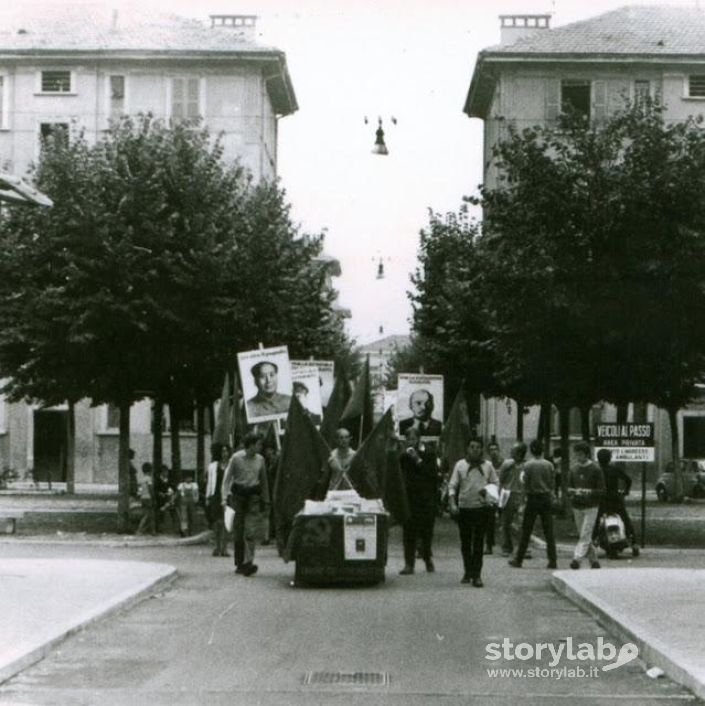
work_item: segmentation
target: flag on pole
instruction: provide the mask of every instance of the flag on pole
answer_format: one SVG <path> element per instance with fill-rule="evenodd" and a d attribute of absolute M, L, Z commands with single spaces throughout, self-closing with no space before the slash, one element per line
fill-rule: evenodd
<path fill-rule="evenodd" d="M 341 425 L 348 429 L 359 448 L 372 430 L 373 426 L 373 403 L 370 376 L 369 356 L 367 356 L 361 375 L 359 376 L 352 394 L 340 418 Z"/>
<path fill-rule="evenodd" d="M 329 447 L 296 397 L 292 396 L 286 424 L 287 429 L 284 439 L 274 490 L 273 498 L 275 517 L 275 528 L 278 547 L 282 550 L 286 545 L 294 516 L 303 508 L 306 499 L 319 499 L 324 497 L 327 488 Z"/>
<path fill-rule="evenodd" d="M 472 434 L 467 403 L 462 387 L 457 392 L 448 417 L 445 423 L 440 437 L 441 455 L 444 470 L 451 471 L 459 460 L 465 457 L 467 445 Z"/>
<path fill-rule="evenodd" d="M 381 498 L 386 508 L 399 523 L 404 523 L 409 517 L 409 506 L 399 461 L 399 445 L 395 434 L 392 411 L 388 410 L 365 440 L 353 459 L 348 472 L 348 476 L 357 492 L 364 498 Z"/>
<path fill-rule="evenodd" d="M 230 381 L 228 373 L 226 371 L 216 419 L 215 426 L 212 437 L 212 442 L 231 447 L 232 446 L 230 433 L 232 428 L 232 408 L 231 398 Z"/>
<path fill-rule="evenodd" d="M 351 396 L 350 384 L 347 376 L 343 370 L 335 378 L 334 386 L 327 405 L 324 411 L 321 426 L 321 434 L 327 443 L 332 448 L 335 444 L 335 438 L 336 432 L 339 427 L 342 414 Z"/>

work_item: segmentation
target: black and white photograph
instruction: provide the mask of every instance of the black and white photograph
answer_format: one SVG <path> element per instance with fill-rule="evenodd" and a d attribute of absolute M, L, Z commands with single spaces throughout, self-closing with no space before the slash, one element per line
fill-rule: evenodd
<path fill-rule="evenodd" d="M 292 365 L 292 387 L 293 395 L 297 398 L 315 426 L 320 426 L 323 412 L 322 405 L 322 398 L 319 368 L 315 367 L 305 367 L 296 365 Z"/>
<path fill-rule="evenodd" d="M 0 0 L 0 706 L 658 706 L 705 703 L 705 0 Z"/>
<path fill-rule="evenodd" d="M 286 346 L 267 348 L 237 353 L 237 357 L 246 417 L 249 424 L 254 424 L 285 419 L 288 413 L 292 395 L 292 373 Z"/>
<path fill-rule="evenodd" d="M 409 429 L 415 429 L 422 439 L 436 439 L 440 436 L 443 424 L 444 390 L 444 383 L 443 376 L 404 373 L 398 375 L 397 401 L 395 409 L 398 420 L 400 436 L 405 436 Z"/>
<path fill-rule="evenodd" d="M 291 365 L 294 375 L 299 368 L 316 368 L 319 376 L 320 400 L 321 405 L 324 409 L 328 404 L 334 385 L 335 380 L 334 369 L 335 361 L 323 360 L 292 360 Z"/>

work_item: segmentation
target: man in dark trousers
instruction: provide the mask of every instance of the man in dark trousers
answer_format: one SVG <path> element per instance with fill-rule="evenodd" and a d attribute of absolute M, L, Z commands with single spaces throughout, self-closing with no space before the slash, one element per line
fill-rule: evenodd
<path fill-rule="evenodd" d="M 400 460 L 410 511 L 410 516 L 403 528 L 403 538 L 405 567 L 400 571 L 400 575 L 409 575 L 414 573 L 415 558 L 417 539 L 420 540 L 421 556 L 425 563 L 427 572 L 431 572 L 435 570 L 431 554 L 432 539 L 436 510 L 438 483 L 436 456 L 420 443 L 420 434 L 413 426 L 406 431 L 406 447 L 401 455 Z"/>
<path fill-rule="evenodd" d="M 631 489 L 632 481 L 628 474 L 620 467 L 611 463 L 612 454 L 609 449 L 603 448 L 598 450 L 597 455 L 598 464 L 604 475 L 605 487 L 605 492 L 600 503 L 593 536 L 596 539 L 601 516 L 609 514 L 618 514 L 623 521 L 626 535 L 632 547 L 633 556 L 638 556 L 639 548 L 635 540 L 634 528 L 625 506 L 624 497 L 628 495 Z M 624 486 L 624 491 L 620 487 L 622 482 Z"/>
<path fill-rule="evenodd" d="M 488 518 L 491 507 L 486 486 L 490 484 L 498 485 L 497 473 L 489 462 L 483 460 L 483 445 L 481 439 L 472 439 L 468 444 L 466 457 L 457 462 L 452 472 L 448 487 L 449 495 L 449 509 L 452 516 L 457 518 L 461 545 L 464 573 L 461 583 L 480 587 L 484 585 L 481 576 L 483 561 L 483 547 Z"/>
<path fill-rule="evenodd" d="M 547 548 L 548 563 L 546 568 L 557 569 L 557 554 L 553 529 L 552 500 L 555 486 L 554 469 L 553 464 L 543 457 L 543 446 L 540 440 L 533 440 L 529 447 L 531 458 L 524 464 L 523 475 L 523 482 L 526 501 L 520 543 L 515 557 L 508 562 L 510 566 L 517 568 L 521 567 L 528 546 L 536 518 L 540 516 Z"/>

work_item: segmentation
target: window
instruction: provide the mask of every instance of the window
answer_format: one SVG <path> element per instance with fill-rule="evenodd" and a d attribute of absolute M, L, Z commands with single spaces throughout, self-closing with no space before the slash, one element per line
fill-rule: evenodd
<path fill-rule="evenodd" d="M 40 140 L 42 144 L 49 139 L 59 140 L 63 145 L 68 146 L 69 127 L 69 123 L 40 123 Z"/>
<path fill-rule="evenodd" d="M 201 114 L 200 107 L 200 78 L 173 78 L 171 84 L 171 118 L 178 120 L 187 120 L 195 118 Z"/>
<path fill-rule="evenodd" d="M 705 457 L 705 417 L 688 415 L 683 417 L 683 457 L 688 458 L 701 458 Z"/>
<path fill-rule="evenodd" d="M 109 114 L 111 118 L 117 118 L 125 113 L 125 76 L 121 75 L 111 75 L 109 78 Z"/>
<path fill-rule="evenodd" d="M 40 89 L 42 93 L 70 93 L 72 90 L 72 80 L 71 71 L 59 70 L 41 71 L 41 85 Z"/>
<path fill-rule="evenodd" d="M 705 97 L 705 73 L 700 75 L 690 75 L 688 81 L 688 97 L 694 97 L 701 98 Z"/>
<path fill-rule="evenodd" d="M 634 98 L 636 103 L 642 103 L 650 97 L 651 93 L 651 86 L 649 80 L 635 80 L 634 85 Z"/>
<path fill-rule="evenodd" d="M 120 408 L 112 403 L 108 403 L 106 406 L 106 422 L 105 426 L 106 430 L 119 429 L 120 419 Z"/>
<path fill-rule="evenodd" d="M 574 80 L 565 80 L 561 82 L 561 111 L 564 113 L 571 113 L 580 115 L 588 119 L 590 118 L 591 96 L 591 86 L 590 81 Z"/>

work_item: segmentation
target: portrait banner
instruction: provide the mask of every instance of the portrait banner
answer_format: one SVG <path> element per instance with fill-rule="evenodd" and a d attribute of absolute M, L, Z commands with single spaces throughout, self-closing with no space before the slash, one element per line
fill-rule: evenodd
<path fill-rule="evenodd" d="M 320 395 L 321 404 L 322 408 L 327 407 L 334 385 L 335 380 L 334 375 L 334 361 L 328 360 L 291 360 L 292 371 L 294 371 L 299 368 L 317 368 L 319 377 Z"/>
<path fill-rule="evenodd" d="M 319 369 L 316 367 L 306 367 L 292 366 L 292 389 L 293 395 L 297 397 L 303 408 L 313 422 L 316 427 L 320 426 L 322 418 L 321 389 L 319 381 Z"/>
<path fill-rule="evenodd" d="M 292 395 L 292 375 L 287 346 L 283 346 L 237 353 L 237 357 L 247 422 L 253 424 L 286 419 Z"/>
<path fill-rule="evenodd" d="M 411 427 L 416 428 L 422 440 L 437 440 L 442 431 L 443 419 L 444 380 L 442 375 L 408 374 L 398 374 L 397 400 L 395 409 L 398 420 L 398 432 L 403 437 Z"/>

